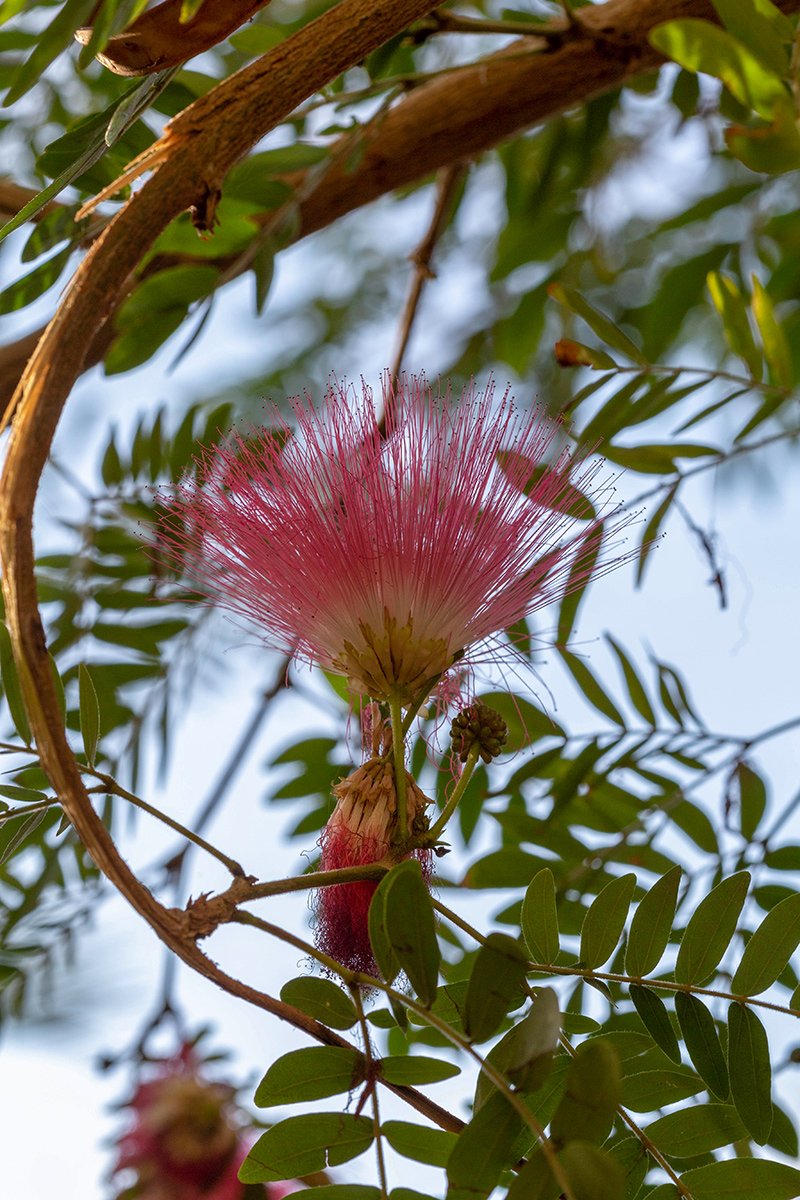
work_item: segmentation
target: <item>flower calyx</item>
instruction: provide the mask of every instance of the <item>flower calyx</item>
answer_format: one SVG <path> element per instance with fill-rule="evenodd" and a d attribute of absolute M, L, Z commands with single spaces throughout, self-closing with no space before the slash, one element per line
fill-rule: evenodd
<path fill-rule="evenodd" d="M 453 751 L 462 763 L 466 762 L 471 749 L 478 744 L 481 759 L 487 764 L 501 753 L 508 738 L 508 728 L 506 722 L 499 712 L 481 703 L 476 703 L 458 713 L 452 723 L 450 733 Z"/>

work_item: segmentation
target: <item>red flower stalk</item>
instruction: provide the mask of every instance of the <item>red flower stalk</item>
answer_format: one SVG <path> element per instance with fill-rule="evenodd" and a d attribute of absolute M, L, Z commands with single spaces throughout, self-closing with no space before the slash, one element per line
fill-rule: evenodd
<path fill-rule="evenodd" d="M 275 644 L 346 678 L 355 693 L 409 705 L 473 647 L 561 595 L 571 570 L 570 586 L 578 588 L 591 569 L 597 540 L 586 536 L 609 521 L 597 516 L 584 496 L 590 485 L 605 498 L 610 486 L 593 484 L 599 465 L 588 466 L 558 447 L 564 436 L 541 412 L 518 414 L 507 396 L 496 403 L 490 386 L 482 395 L 469 387 L 458 404 L 428 391 L 422 380 L 412 379 L 397 396 L 385 387 L 385 434 L 379 424 L 368 388 L 359 404 L 342 388 L 330 388 L 323 415 L 308 402 L 295 401 L 296 435 L 276 416 L 277 436 L 232 436 L 227 445 L 210 450 L 200 464 L 196 480 L 183 483 L 168 501 L 160 542 L 168 557 L 217 603 L 257 623 Z"/>
<path fill-rule="evenodd" d="M 400 836 L 393 764 L 385 757 L 373 757 L 332 789 L 338 801 L 321 837 L 320 871 L 377 862 L 384 858 Z M 374 975 L 378 972 L 368 936 L 368 911 L 378 883 L 367 880 L 320 888 L 316 900 L 316 941 L 322 951 L 352 970 Z M 406 771 L 406 801 L 409 832 L 412 836 L 428 829 L 424 808 L 431 803 Z M 429 880 L 432 874 L 432 856 L 430 850 L 415 850 L 414 855 L 421 863 L 424 877 Z"/>

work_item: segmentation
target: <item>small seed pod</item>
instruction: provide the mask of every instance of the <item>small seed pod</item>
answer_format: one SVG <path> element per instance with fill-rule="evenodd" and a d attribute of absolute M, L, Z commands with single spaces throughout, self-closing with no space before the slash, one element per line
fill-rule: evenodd
<path fill-rule="evenodd" d="M 508 729 L 505 720 L 496 710 L 479 703 L 460 712 L 452 722 L 450 735 L 454 752 L 457 753 L 461 762 L 466 762 L 470 750 L 477 741 L 480 747 L 480 757 L 487 764 L 501 753 L 502 749 L 508 738 Z"/>

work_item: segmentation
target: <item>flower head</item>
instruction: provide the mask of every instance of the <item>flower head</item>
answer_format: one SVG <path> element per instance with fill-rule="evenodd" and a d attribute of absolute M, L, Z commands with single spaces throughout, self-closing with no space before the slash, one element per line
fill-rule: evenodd
<path fill-rule="evenodd" d="M 209 451 L 194 482 L 183 483 L 168 503 L 162 538 L 169 558 L 221 605 L 257 623 L 275 644 L 346 678 L 355 693 L 409 705 L 476 645 L 562 594 L 567 577 L 577 587 L 590 566 L 603 516 L 597 518 L 585 493 L 597 471 L 560 448 L 564 436 L 542 413 L 518 414 L 508 397 L 495 401 L 491 386 L 482 394 L 469 387 L 459 402 L 429 392 L 423 381 L 413 379 L 397 393 L 384 386 L 385 432 L 380 426 L 369 389 L 356 404 L 344 388 L 331 387 L 321 414 L 308 402 L 295 402 L 296 434 L 279 421 L 276 437 L 233 435 L 226 446 Z"/>
<path fill-rule="evenodd" d="M 242 1186 L 238 1179 L 238 1169 L 245 1152 L 236 1123 L 232 1101 L 235 1091 L 229 1085 L 206 1080 L 200 1072 L 200 1064 L 190 1046 L 183 1046 L 177 1054 L 161 1063 L 151 1078 L 139 1083 L 129 1103 L 134 1122 L 120 1140 L 117 1171 L 128 1169 L 136 1172 L 136 1195 L 145 1200 L 241 1200 Z"/>

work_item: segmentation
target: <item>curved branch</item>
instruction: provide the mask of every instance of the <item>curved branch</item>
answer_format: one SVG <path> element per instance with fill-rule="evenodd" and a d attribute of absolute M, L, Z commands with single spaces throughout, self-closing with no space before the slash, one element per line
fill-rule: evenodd
<path fill-rule="evenodd" d="M 124 861 L 90 801 L 66 736 L 54 687 L 36 593 L 32 525 L 36 493 L 62 407 L 85 361 L 87 350 L 120 299 L 128 277 L 157 236 L 176 215 L 209 195 L 236 159 L 305 99 L 432 7 L 429 0 L 346 0 L 288 39 L 272 53 L 217 87 L 215 121 L 195 125 L 192 133 L 172 140 L 170 157 L 110 223 L 84 258 L 25 370 L 18 389 L 12 432 L 0 488 L 0 548 L 7 619 L 26 708 L 44 769 L 66 813 L 96 864 L 161 938 L 186 964 L 221 985 L 267 1008 L 260 994 L 225 977 L 184 932 L 179 915 L 164 908 Z M 271 1011 L 288 1020 L 287 1007 L 272 1001 Z"/>

